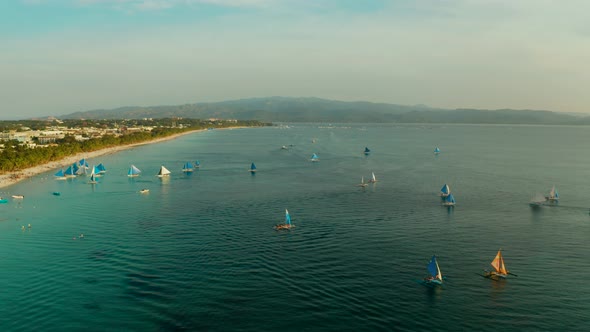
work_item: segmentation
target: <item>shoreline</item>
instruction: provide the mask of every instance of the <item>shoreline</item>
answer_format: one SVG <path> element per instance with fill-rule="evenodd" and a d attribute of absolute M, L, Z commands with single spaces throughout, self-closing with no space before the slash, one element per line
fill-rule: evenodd
<path fill-rule="evenodd" d="M 93 158 L 126 150 L 134 147 L 162 142 L 174 139 L 186 135 L 198 132 L 206 131 L 208 129 L 197 129 L 160 138 L 148 141 L 126 145 L 117 146 L 89 152 L 84 152 L 69 156 L 57 161 L 53 161 L 48 163 L 28 168 L 18 171 L 0 175 L 0 188 L 4 188 L 37 175 L 53 170 L 64 167 L 66 165 L 70 165 L 84 158 Z M 234 129 L 239 129 L 244 127 L 233 127 L 229 128 L 220 128 L 215 130 Z"/>

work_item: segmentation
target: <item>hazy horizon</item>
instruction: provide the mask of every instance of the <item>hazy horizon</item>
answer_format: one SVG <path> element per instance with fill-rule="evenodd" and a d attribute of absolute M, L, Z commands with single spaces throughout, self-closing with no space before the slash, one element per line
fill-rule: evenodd
<path fill-rule="evenodd" d="M 365 101 L 409 105 L 422 104 L 439 108 L 530 109 L 589 114 L 590 97 L 583 90 L 590 77 L 589 65 L 585 59 L 590 51 L 590 27 L 584 15 L 590 3 L 575 0 L 565 3 L 526 0 L 515 2 L 505 0 L 471 1 L 467 0 L 435 1 L 371 1 L 187 0 L 23 0 L 0 3 L 1 21 L 0 83 L 1 113 L 3 118 L 17 119 L 127 106 L 175 105 L 270 96 L 300 97 L 305 96 L 346 101 Z"/>

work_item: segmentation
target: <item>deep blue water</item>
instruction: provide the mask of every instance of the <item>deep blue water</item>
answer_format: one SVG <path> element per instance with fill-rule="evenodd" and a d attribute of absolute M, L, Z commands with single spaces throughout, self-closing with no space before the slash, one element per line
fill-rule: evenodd
<path fill-rule="evenodd" d="M 0 331 L 293 331 L 434 330 L 586 330 L 590 319 L 590 214 L 590 166 L 590 131 L 586 127 L 407 125 L 295 125 L 287 129 L 277 127 L 203 132 L 90 160 L 90 164 L 103 162 L 109 171 L 96 186 L 87 184 L 87 177 L 55 182 L 52 171 L 3 189 L 1 195 L 24 194 L 25 198 L 0 205 Z M 498 249 L 502 247 L 507 268 L 519 276 L 502 281 L 488 280 L 476 275 L 489 266 Z M 443 287 L 428 288 L 416 282 L 427 275 L 426 264 L 434 253 L 446 278 Z M 554 184 L 562 197 L 558 206 L 532 210 L 527 203 L 537 193 L 547 193 Z M 438 194 L 443 183 L 448 183 L 458 203 L 454 209 L 442 208 Z M 288 209 L 297 228 L 279 233 L 271 227 L 284 221 L 284 209 Z M 201 160 L 201 169 L 188 176 L 180 172 L 183 162 Z M 362 189 L 356 186 L 363 175 L 367 179 L 374 171 L 379 182 Z M 141 177 L 130 179 L 125 175 L 131 163 L 143 170 Z M 165 181 L 154 176 L 162 164 L 174 173 Z M 255 162 L 259 171 L 253 176 L 247 171 L 251 162 Z M 308 160 L 314 152 L 321 158 L 317 164 Z M 373 151 L 368 157 L 361 154 L 366 145 Z M 137 193 L 142 187 L 151 189 L 147 196 Z M 437 145 L 443 152 L 436 157 L 432 151 Z M 288 151 L 279 147 L 294 144 Z"/>

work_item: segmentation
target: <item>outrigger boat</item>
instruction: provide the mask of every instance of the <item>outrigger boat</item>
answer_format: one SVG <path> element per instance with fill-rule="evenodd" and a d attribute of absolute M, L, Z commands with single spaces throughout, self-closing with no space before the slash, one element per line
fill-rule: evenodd
<path fill-rule="evenodd" d="M 372 172 L 372 176 L 371 179 L 369 179 L 368 183 L 375 183 L 377 182 L 374 172 Z"/>
<path fill-rule="evenodd" d="M 450 207 L 454 206 L 456 202 L 455 201 L 454 196 L 451 194 L 450 194 L 443 200 L 445 201 L 441 204 L 444 206 Z"/>
<path fill-rule="evenodd" d="M 546 201 L 553 202 L 558 202 L 559 198 L 559 195 L 554 185 L 547 196 L 545 196 Z"/>
<path fill-rule="evenodd" d="M 508 271 L 505 266 L 504 260 L 500 249 L 491 264 L 494 268 L 494 271 L 489 271 L 485 270 L 483 276 L 487 278 L 501 278 L 505 279 L 509 274 L 512 275 L 516 276 Z"/>
<path fill-rule="evenodd" d="M 430 276 L 423 279 L 424 284 L 437 285 L 442 285 L 443 281 L 443 278 L 442 273 L 436 259 L 436 255 L 433 255 L 430 261 L 427 266 L 428 271 L 430 275 Z"/>
<path fill-rule="evenodd" d="M 288 230 L 295 227 L 291 222 L 291 218 L 289 213 L 287 209 L 285 209 L 285 223 L 276 225 L 274 227 L 275 230 Z"/>
<path fill-rule="evenodd" d="M 363 188 L 369 185 L 364 181 L 364 176 L 362 176 L 361 179 L 361 183 L 356 186 L 363 187 Z"/>

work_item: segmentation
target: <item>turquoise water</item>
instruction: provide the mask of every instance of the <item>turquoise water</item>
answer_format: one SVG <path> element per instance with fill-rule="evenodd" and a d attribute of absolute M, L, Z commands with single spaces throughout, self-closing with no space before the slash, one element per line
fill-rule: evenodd
<path fill-rule="evenodd" d="M 103 162 L 109 171 L 97 185 L 89 185 L 86 178 L 55 182 L 52 171 L 4 189 L 2 195 L 23 194 L 25 198 L 0 205 L 0 331 L 239 331 L 486 330 L 585 330 L 590 318 L 590 214 L 590 192 L 586 183 L 590 176 L 589 129 L 582 127 L 500 126 L 413 126 L 369 125 L 337 126 L 295 125 L 290 128 L 267 128 L 207 131 L 90 160 L 90 164 Z M 502 281 L 489 280 L 476 275 L 489 266 L 498 249 L 502 248 L 508 269 L 519 276 Z M 446 278 L 444 287 L 428 288 L 415 281 L 427 276 L 426 264 L 434 253 Z M 560 206 L 532 210 L 527 203 L 534 194 L 547 192 L 555 184 L 561 196 Z M 438 192 L 444 183 L 449 183 L 458 205 L 452 210 L 441 207 Z M 296 228 L 285 232 L 273 231 L 272 226 L 284 221 L 284 210 L 288 208 Z M 189 176 L 180 172 L 184 161 L 201 160 L 201 169 Z M 379 182 L 362 189 L 356 186 L 363 175 L 367 179 L 374 171 Z M 131 162 L 144 171 L 140 178 L 130 179 L 125 174 Z M 165 181 L 154 176 L 162 163 L 174 173 Z M 248 171 L 251 162 L 255 162 L 259 171 L 252 177 Z M 320 163 L 308 162 L 313 152 L 319 154 Z M 361 154 L 366 145 L 373 151 L 368 157 Z M 142 187 L 151 189 L 147 196 L 137 193 Z M 442 148 L 439 157 L 432 154 L 435 146 Z M 295 145 L 287 151 L 279 147 L 291 144 Z"/>

